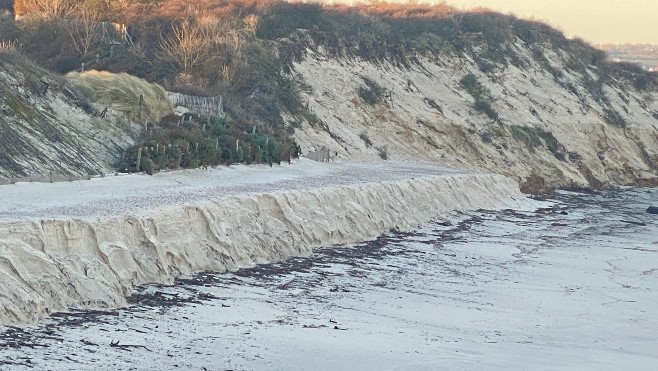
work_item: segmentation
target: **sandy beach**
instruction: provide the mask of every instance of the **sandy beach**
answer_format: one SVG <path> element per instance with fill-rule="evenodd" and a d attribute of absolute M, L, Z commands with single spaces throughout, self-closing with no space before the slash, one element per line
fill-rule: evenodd
<path fill-rule="evenodd" d="M 653 190 L 623 190 L 598 195 L 560 194 L 556 199 L 535 204 L 536 209 L 467 212 L 430 222 L 409 233 L 390 233 L 370 242 L 316 250 L 312 255 L 221 274 L 203 273 L 170 286 L 152 285 L 138 287 L 125 309 L 99 312 L 76 311 L 57 315 L 29 329 L 15 329 L 0 336 L 4 367 L 9 369 L 140 370 L 187 368 L 197 370 L 450 370 L 473 369 L 500 370 L 521 369 L 544 370 L 654 370 L 658 359 L 658 344 L 655 336 L 658 284 L 657 219 L 641 211 L 657 195 Z"/>

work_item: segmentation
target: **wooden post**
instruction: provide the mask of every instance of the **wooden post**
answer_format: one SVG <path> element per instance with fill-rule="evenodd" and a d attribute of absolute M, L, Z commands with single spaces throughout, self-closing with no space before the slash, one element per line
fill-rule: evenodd
<path fill-rule="evenodd" d="M 143 110 L 144 104 L 144 96 L 140 94 L 138 104 L 139 108 L 138 115 L 138 121 L 141 121 L 142 119 Z"/>
<path fill-rule="evenodd" d="M 389 101 L 391 110 L 392 109 L 394 108 L 393 95 L 393 90 L 392 88 L 390 89 L 386 89 L 388 90 L 388 94 L 390 102 Z"/>
<path fill-rule="evenodd" d="M 216 138 L 216 144 L 215 148 L 216 150 L 219 149 L 219 138 Z"/>
<path fill-rule="evenodd" d="M 137 160 L 136 165 L 136 171 L 139 172 L 140 170 L 140 165 L 142 153 L 142 149 L 141 146 L 138 150 Z"/>
<path fill-rule="evenodd" d="M 236 155 L 239 150 L 239 139 L 237 139 L 236 142 Z"/>

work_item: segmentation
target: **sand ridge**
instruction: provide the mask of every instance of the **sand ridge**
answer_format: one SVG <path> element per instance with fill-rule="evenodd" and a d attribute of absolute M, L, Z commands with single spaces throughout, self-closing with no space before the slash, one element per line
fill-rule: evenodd
<path fill-rule="evenodd" d="M 355 164 L 347 163 L 321 164 L 303 161 L 295 165 L 267 168 L 242 166 L 205 172 L 201 170 L 164 174 L 155 177 L 129 176 L 59 184 L 22 184 L 0 188 L 0 195 L 6 201 L 0 210 L 0 293 L 0 325 L 30 323 L 53 312 L 74 308 L 110 308 L 124 305 L 134 286 L 149 283 L 171 284 L 175 278 L 203 271 L 222 272 L 308 254 L 318 247 L 368 240 L 392 229 L 409 230 L 432 219 L 458 211 L 500 207 L 513 208 L 527 202 L 514 181 L 501 175 L 461 172 L 429 164 L 385 163 Z"/>

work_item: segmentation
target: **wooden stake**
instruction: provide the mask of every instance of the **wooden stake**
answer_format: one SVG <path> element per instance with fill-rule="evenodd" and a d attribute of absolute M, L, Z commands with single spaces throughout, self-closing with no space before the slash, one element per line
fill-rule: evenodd
<path fill-rule="evenodd" d="M 138 120 L 139 121 L 143 120 L 142 119 L 143 110 L 144 104 L 144 96 L 142 95 L 140 95 L 138 105 L 139 105 Z"/>
<path fill-rule="evenodd" d="M 138 150 L 137 160 L 136 165 L 136 171 L 139 172 L 140 170 L 140 165 L 142 153 L 142 149 L 141 146 Z"/>

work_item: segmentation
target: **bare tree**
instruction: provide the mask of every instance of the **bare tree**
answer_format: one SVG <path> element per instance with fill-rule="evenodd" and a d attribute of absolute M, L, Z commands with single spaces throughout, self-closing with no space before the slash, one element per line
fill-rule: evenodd
<path fill-rule="evenodd" d="M 75 13 L 73 13 L 67 26 L 68 31 L 74 46 L 79 55 L 84 59 L 88 57 L 90 53 L 95 47 L 100 37 L 101 17 L 99 12 L 90 6 L 84 6 L 84 5 L 76 9 Z"/>
<path fill-rule="evenodd" d="M 163 57 L 171 63 L 182 69 L 182 73 L 188 74 L 195 66 L 206 58 L 210 52 L 211 43 L 207 33 L 204 28 L 200 27 L 188 20 L 186 20 L 174 26 L 170 35 L 162 36 L 160 40 L 160 45 Z"/>

